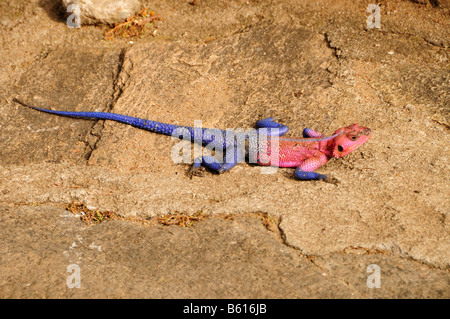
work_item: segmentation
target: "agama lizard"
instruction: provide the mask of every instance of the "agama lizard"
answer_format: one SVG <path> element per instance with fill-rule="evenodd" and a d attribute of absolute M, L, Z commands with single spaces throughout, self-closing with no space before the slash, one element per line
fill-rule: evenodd
<path fill-rule="evenodd" d="M 356 124 L 338 129 L 330 136 L 326 137 L 322 134 L 309 128 L 303 129 L 303 138 L 287 137 L 280 137 L 288 131 L 288 127 L 275 121 L 271 117 L 256 122 L 256 130 L 248 132 L 235 133 L 230 130 L 210 129 L 198 127 L 184 126 L 169 124 L 108 112 L 79 112 L 57 111 L 35 107 L 21 102 L 15 99 L 18 103 L 36 110 L 62 116 L 89 119 L 111 120 L 127 124 L 142 129 L 161 134 L 174 136 L 187 139 L 222 152 L 223 161 L 211 156 L 204 156 L 194 159 L 194 163 L 191 169 L 191 176 L 197 174 L 202 165 L 215 173 L 224 173 L 246 159 L 250 162 L 259 165 L 296 168 L 294 178 L 301 180 L 327 180 L 327 176 L 314 172 L 321 166 L 325 164 L 332 158 L 339 158 L 348 154 L 367 142 L 370 137 L 370 129 Z"/>

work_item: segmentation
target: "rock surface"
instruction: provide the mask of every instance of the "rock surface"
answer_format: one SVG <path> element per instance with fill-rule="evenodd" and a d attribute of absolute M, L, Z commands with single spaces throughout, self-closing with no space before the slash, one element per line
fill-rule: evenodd
<path fill-rule="evenodd" d="M 152 297 L 166 298 L 449 298 L 450 243 L 448 146 L 449 142 L 449 22 L 447 4 L 405 1 L 383 1 L 380 29 L 366 28 L 368 1 L 242 1 L 206 2 L 152 1 L 143 3 L 164 19 L 157 23 L 158 34 L 135 38 L 104 40 L 105 27 L 68 28 L 55 1 L 10 1 L 0 4 L 1 26 L 0 102 L 0 298 Z M 271 116 L 290 127 L 289 136 L 301 135 L 304 126 L 329 134 L 339 127 L 356 123 L 372 128 L 373 138 L 354 154 L 327 164 L 319 172 L 338 178 L 339 184 L 294 181 L 291 169 L 279 169 L 268 175 L 259 167 L 241 164 L 227 174 L 188 178 L 185 173 L 189 165 L 173 163 L 171 153 L 179 141 L 116 123 L 63 118 L 35 112 L 13 102 L 14 97 L 38 106 L 62 110 L 108 111 L 178 124 L 193 125 L 199 119 L 204 127 L 241 128 L 253 127 L 256 120 Z M 111 210 L 121 218 L 89 226 L 63 208 L 74 202 L 85 203 L 89 209 Z M 191 215 L 200 213 L 209 217 L 190 226 L 148 226 L 145 222 L 178 214 Z M 381 288 L 368 288 L 369 265 L 378 265 L 381 276 Z M 71 288 L 69 267 L 79 267 L 82 288 Z M 269 225 L 260 219 L 261 214 L 268 217 Z"/>

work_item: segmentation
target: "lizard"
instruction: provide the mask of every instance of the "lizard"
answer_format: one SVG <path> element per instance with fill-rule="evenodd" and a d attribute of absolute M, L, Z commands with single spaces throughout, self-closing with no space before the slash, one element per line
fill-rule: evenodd
<path fill-rule="evenodd" d="M 303 129 L 303 138 L 291 137 L 281 137 L 290 129 L 285 125 L 277 122 L 271 117 L 257 121 L 255 131 L 235 133 L 229 130 L 204 128 L 171 124 L 155 121 L 109 112 L 85 112 L 59 111 L 42 108 L 26 104 L 15 98 L 14 101 L 24 106 L 43 112 L 61 116 L 86 119 L 110 120 L 127 124 L 142 129 L 156 133 L 173 136 L 180 138 L 186 138 L 191 141 L 222 152 L 222 161 L 214 156 L 203 156 L 194 159 L 194 163 L 189 171 L 190 176 L 201 175 L 201 167 L 206 168 L 213 172 L 220 174 L 230 170 L 237 164 L 247 159 L 251 163 L 256 163 L 257 165 L 295 168 L 294 178 L 300 180 L 324 180 L 336 184 L 337 180 L 316 172 L 317 169 L 325 164 L 332 158 L 340 158 L 350 153 L 368 141 L 371 136 L 371 132 L 369 128 L 354 124 L 337 129 L 332 135 L 327 136 L 310 128 Z"/>

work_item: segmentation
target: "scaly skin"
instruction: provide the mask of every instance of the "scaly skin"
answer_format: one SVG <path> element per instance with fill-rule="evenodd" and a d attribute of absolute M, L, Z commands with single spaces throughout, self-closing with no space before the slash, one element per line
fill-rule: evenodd
<path fill-rule="evenodd" d="M 62 116 L 91 119 L 112 120 L 130 125 L 156 133 L 186 138 L 192 141 L 224 152 L 224 159 L 221 163 L 213 157 L 205 156 L 195 159 L 190 174 L 197 175 L 199 169 L 203 166 L 218 174 L 229 170 L 247 157 L 250 162 L 265 166 L 292 167 L 296 168 L 294 177 L 301 180 L 327 180 L 327 176 L 314 172 L 321 166 L 327 163 L 330 159 L 343 157 L 362 145 L 370 139 L 370 129 L 354 124 L 336 130 L 334 134 L 328 137 L 309 128 L 304 129 L 302 138 L 293 138 L 280 137 L 288 131 L 288 127 L 276 122 L 271 118 L 261 120 L 256 123 L 257 129 L 252 132 L 240 133 L 224 130 L 212 130 L 204 128 L 196 128 L 188 126 L 180 126 L 153 121 L 107 112 L 77 112 L 55 111 L 36 107 L 25 104 L 16 99 L 18 103 L 36 110 Z M 242 149 L 243 144 L 247 145 Z"/>
<path fill-rule="evenodd" d="M 296 178 L 305 180 L 316 179 L 325 179 L 326 176 L 313 172 L 321 166 L 325 164 L 332 158 L 339 158 L 348 154 L 366 142 L 370 137 L 370 129 L 360 126 L 357 123 L 350 126 L 338 129 L 332 136 L 325 137 L 320 133 L 308 128 L 304 129 L 303 134 L 306 137 L 302 139 L 294 138 L 279 138 L 279 162 L 278 167 L 297 167 L 294 175 Z M 271 151 L 270 143 L 268 143 L 267 151 L 264 154 L 270 155 Z M 272 161 L 265 161 L 265 163 L 257 163 L 260 165 L 271 165 Z"/>

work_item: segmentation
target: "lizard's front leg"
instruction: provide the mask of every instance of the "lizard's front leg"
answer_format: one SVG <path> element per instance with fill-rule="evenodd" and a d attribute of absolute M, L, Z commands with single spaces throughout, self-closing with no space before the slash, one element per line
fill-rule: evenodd
<path fill-rule="evenodd" d="M 300 180 L 322 180 L 328 183 L 337 184 L 340 182 L 336 178 L 332 177 L 328 177 L 325 175 L 313 172 L 328 161 L 328 158 L 322 153 L 307 159 L 303 161 L 301 165 L 297 167 L 296 171 L 294 173 L 294 177 Z"/>
<path fill-rule="evenodd" d="M 324 134 L 321 133 L 316 131 L 309 128 L 305 128 L 303 131 L 303 137 L 306 138 L 320 138 L 324 137 Z"/>
<path fill-rule="evenodd" d="M 281 136 L 285 134 L 289 129 L 287 126 L 277 122 L 273 121 L 273 117 L 270 117 L 256 122 L 256 126 L 258 129 L 261 128 L 267 128 L 267 132 L 263 135 L 270 135 L 268 136 L 276 135 Z M 277 130 L 272 130 L 272 129 L 276 129 Z"/>
<path fill-rule="evenodd" d="M 301 165 L 297 167 L 296 171 L 294 173 L 295 178 L 302 180 L 316 180 L 325 179 L 328 178 L 324 175 L 313 172 L 321 166 L 325 164 L 328 160 L 327 155 L 320 153 L 303 161 Z"/>

